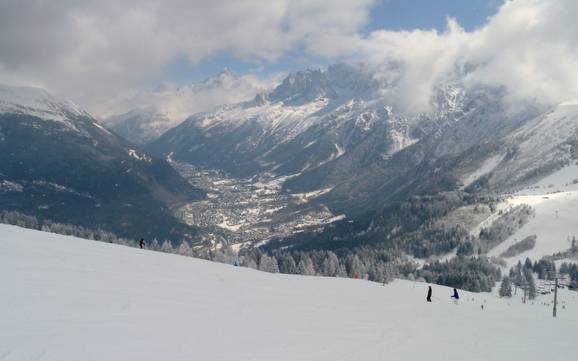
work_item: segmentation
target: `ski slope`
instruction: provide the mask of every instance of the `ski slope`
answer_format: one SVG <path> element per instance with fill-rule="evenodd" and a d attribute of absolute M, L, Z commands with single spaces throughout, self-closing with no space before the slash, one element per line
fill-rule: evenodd
<path fill-rule="evenodd" d="M 557 171 L 527 189 L 518 192 L 507 200 L 503 207 L 515 206 L 521 204 L 527 204 L 533 207 L 536 214 L 522 227 L 514 234 L 489 252 L 489 256 L 498 256 L 510 246 L 528 236 L 537 235 L 536 246 L 532 249 L 513 257 L 507 258 L 508 268 L 514 265 L 519 261 L 523 262 L 528 257 L 534 261 L 558 252 L 567 251 L 571 246 L 571 239 L 574 235 L 578 240 L 578 165 L 572 164 Z M 568 260 L 575 263 L 577 260 Z"/>
<path fill-rule="evenodd" d="M 574 360 L 578 352 L 575 334 L 578 329 L 578 293 L 561 290 L 559 317 L 553 320 L 550 307 L 541 304 L 551 298 L 524 305 L 517 299 L 501 300 L 492 295 L 461 292 L 460 305 L 450 302 L 450 289 L 433 285 L 433 303 L 425 303 L 426 284 L 398 280 L 385 286 L 368 281 L 272 274 L 194 259 L 0 225 L 0 360 L 52 360 L 56 361 L 101 360 L 172 360 L 296 361 L 301 360 L 329 361 L 342 360 L 508 360 L 538 360 L 563 361 Z"/>

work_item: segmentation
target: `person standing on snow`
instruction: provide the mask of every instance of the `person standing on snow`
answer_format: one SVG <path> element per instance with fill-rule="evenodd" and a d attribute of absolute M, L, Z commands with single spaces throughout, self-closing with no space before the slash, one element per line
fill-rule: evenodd
<path fill-rule="evenodd" d="M 431 286 L 428 286 L 428 291 L 427 296 L 426 298 L 427 302 L 431 302 L 432 290 Z"/>
<path fill-rule="evenodd" d="M 452 294 L 451 298 L 454 298 L 454 304 L 457 304 L 459 299 L 459 296 L 456 288 L 454 288 L 453 291 L 453 296 Z"/>
<path fill-rule="evenodd" d="M 142 250 L 144 247 L 144 240 L 142 237 L 139 242 L 139 245 Z"/>
<path fill-rule="evenodd" d="M 450 297 L 453 298 L 456 300 L 460 299 L 459 298 L 459 296 L 456 288 L 454 288 L 453 291 L 453 295 Z"/>

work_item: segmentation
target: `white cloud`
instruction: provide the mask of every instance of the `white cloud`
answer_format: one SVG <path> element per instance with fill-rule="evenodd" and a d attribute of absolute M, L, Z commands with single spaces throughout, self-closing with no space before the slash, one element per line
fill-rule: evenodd
<path fill-rule="evenodd" d="M 448 19 L 448 26 L 444 32 L 419 30 L 409 31 L 376 31 L 366 36 L 353 35 L 340 39 L 332 35 L 315 38 L 319 42 L 310 47 L 320 55 L 333 57 L 344 56 L 363 61 L 379 70 L 383 77 L 391 77 L 397 85 L 389 93 L 396 105 L 408 110 L 422 111 L 428 108 L 433 87 L 441 82 L 459 77 L 467 84 L 484 84 L 506 88 L 511 100 L 534 98 L 545 103 L 555 103 L 578 97 L 578 23 L 575 18 L 578 13 L 578 2 L 571 0 L 517 0 L 505 2 L 496 15 L 489 19 L 486 25 L 472 32 L 465 32 L 454 19 Z"/>
<path fill-rule="evenodd" d="M 251 75 L 238 76 L 226 71 L 203 82 L 186 86 L 177 86 L 169 84 L 165 84 L 153 90 L 138 88 L 131 89 L 124 92 L 118 98 L 112 99 L 102 104 L 103 108 L 108 110 L 100 116 L 105 117 L 126 112 L 129 109 L 152 109 L 163 114 L 177 124 L 192 114 L 199 112 L 208 111 L 219 105 L 236 103 L 253 99 L 256 94 L 268 91 L 281 80 L 275 76 L 263 80 Z"/>
<path fill-rule="evenodd" d="M 506 87 L 512 99 L 537 98 L 546 102 L 557 102 L 578 97 L 578 24 L 575 20 L 578 4 L 575 0 L 507 0 L 486 25 L 468 33 L 450 18 L 446 31 L 376 31 L 366 35 L 360 34 L 374 0 L 221 0 L 203 1 L 174 0 L 78 1 L 5 0 L 0 3 L 0 82 L 40 84 L 73 98 L 97 113 L 105 114 L 133 104 L 158 100 L 159 96 L 138 89 L 162 77 L 162 70 L 175 56 L 185 55 L 193 65 L 212 55 L 225 52 L 245 60 L 259 62 L 275 61 L 285 52 L 303 48 L 306 54 L 333 60 L 352 59 L 376 68 L 382 76 L 391 78 L 397 84 L 387 95 L 401 107 L 411 110 L 426 110 L 434 86 L 445 80 L 460 76 L 469 84 L 486 84 Z M 182 97 L 182 104 L 203 98 L 197 93 L 194 97 Z M 210 104 L 221 95 L 214 93 L 205 100 Z M 187 108 L 178 102 L 174 109 Z"/>
<path fill-rule="evenodd" d="M 193 65 L 216 53 L 227 52 L 241 59 L 252 61 L 273 61 L 287 51 L 300 46 L 324 31 L 346 35 L 356 32 L 366 21 L 368 9 L 374 0 L 242 0 L 122 0 L 65 0 L 53 1 L 31 0 L 3 0 L 0 5 L 0 82 L 38 84 L 64 95 L 70 96 L 93 111 L 104 113 L 109 111 L 101 105 L 130 89 L 160 78 L 164 67 L 177 56 L 185 55 Z"/>

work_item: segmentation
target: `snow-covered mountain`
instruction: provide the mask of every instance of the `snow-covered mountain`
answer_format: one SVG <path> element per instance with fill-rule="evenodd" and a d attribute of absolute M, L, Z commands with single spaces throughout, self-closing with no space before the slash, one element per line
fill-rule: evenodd
<path fill-rule="evenodd" d="M 17 87 L 0 84 L 0 113 L 8 113 L 26 115 L 30 115 L 47 120 L 58 122 L 71 128 L 75 127 L 67 118 L 71 116 L 89 116 L 86 112 L 70 101 L 58 99 L 44 89 L 31 87 Z"/>
<path fill-rule="evenodd" d="M 125 140 L 109 131 L 86 112 L 69 102 L 60 100 L 41 89 L 0 86 L 0 210 L 13 210 L 64 223 L 78 224 L 90 228 L 102 228 L 130 238 L 146 237 L 182 237 L 184 233 L 195 231 L 179 223 L 171 214 L 171 208 L 183 202 L 200 198 L 202 194 L 176 173 L 166 161 L 154 158 L 136 149 Z"/>
<path fill-rule="evenodd" d="M 375 74 L 353 65 L 336 65 L 324 70 L 310 70 L 290 74 L 271 92 L 260 94 L 251 101 L 221 107 L 213 111 L 196 114 L 147 145 L 146 149 L 156 155 L 210 169 L 223 170 L 234 178 L 259 179 L 264 175 L 277 178 L 284 194 L 316 194 L 302 205 L 275 204 L 275 216 L 263 218 L 268 229 L 280 228 L 278 220 L 294 216 L 303 208 L 325 207 L 330 214 L 371 224 L 371 212 L 376 211 L 377 217 L 387 217 L 380 212 L 393 203 L 414 197 L 444 194 L 492 195 L 513 192 L 537 182 L 578 159 L 578 106 L 571 102 L 558 105 L 544 104 L 539 99 L 512 101 L 505 89 L 479 85 L 462 85 L 458 78 L 436 87 L 431 99 L 431 109 L 417 114 L 401 108 L 395 104 L 395 82 L 389 83 Z M 301 237 L 304 243 L 342 236 L 331 232 L 319 237 Z M 343 232 L 360 232 L 365 230 L 354 227 Z"/>
<path fill-rule="evenodd" d="M 134 104 L 135 108 L 125 113 L 108 117 L 104 121 L 107 127 L 137 145 L 142 145 L 156 139 L 167 130 L 176 126 L 191 114 L 212 109 L 217 106 L 224 104 L 236 103 L 251 99 L 258 93 L 267 90 L 270 82 L 260 80 L 249 75 L 239 76 L 225 68 L 222 72 L 201 82 L 183 86 L 176 86 L 164 84 L 151 91 L 143 91 L 133 94 L 131 99 L 125 101 L 129 104 Z"/>
<path fill-rule="evenodd" d="M 224 170 L 234 175 L 243 177 L 266 173 L 289 176 L 284 188 L 291 191 L 307 192 L 336 187 L 327 197 L 337 201 L 347 198 L 357 198 L 366 206 L 366 199 L 384 201 L 371 195 L 377 191 L 390 195 L 466 188 L 508 189 L 536 180 L 554 170 L 572 157 L 568 148 L 574 136 L 576 110 L 570 105 L 561 106 L 551 113 L 549 108 L 532 101 L 511 105 L 504 90 L 481 86 L 464 88 L 456 81 L 452 84 L 439 85 L 433 94 L 430 111 L 415 114 L 400 110 L 389 95 L 395 88 L 374 74 L 356 66 L 340 64 L 324 70 L 310 70 L 291 74 L 271 92 L 261 94 L 251 101 L 221 107 L 214 111 L 194 115 L 147 146 L 151 153 L 200 166 Z M 546 123 L 559 123 L 555 118 L 565 123 L 548 135 Z"/>
<path fill-rule="evenodd" d="M 123 114 L 112 116 L 104 120 L 107 127 L 124 138 L 137 145 L 143 145 L 148 142 L 157 138 L 168 129 L 176 125 L 168 116 L 152 108 L 135 109 Z"/>
<path fill-rule="evenodd" d="M 195 259 L 0 225 L 0 354 L 5 361 L 37 359 L 56 360 L 224 360 L 313 360 L 318 361 L 351 360 L 489 360 L 527 361 L 534 360 L 569 361 L 578 353 L 575 334 L 578 317 L 578 293 L 562 289 L 558 292 L 558 318 L 552 319 L 552 295 L 540 296 L 534 301 L 523 304 L 521 291 L 510 299 L 501 299 L 492 294 L 460 291 L 460 300 L 456 305 L 450 300 L 451 288 L 433 285 L 433 303 L 424 302 L 428 284 L 398 280 L 386 285 L 361 280 L 272 274 Z"/>
<path fill-rule="evenodd" d="M 312 172 L 324 174 L 315 186 L 326 186 L 339 181 L 326 179 L 347 177 L 376 160 L 390 157 L 440 126 L 461 116 L 460 110 L 462 93 L 458 88 L 448 87 L 438 90 L 439 96 L 432 114 L 407 115 L 397 112 L 378 91 L 386 86 L 371 74 L 355 66 L 340 64 L 324 70 L 309 70 L 291 74 L 273 91 L 259 95 L 251 101 L 222 107 L 214 111 L 194 115 L 146 147 L 153 153 L 164 156 L 171 154 L 173 159 L 213 168 L 218 168 L 240 176 L 248 176 L 263 172 L 272 172 L 279 175 L 305 175 Z"/>

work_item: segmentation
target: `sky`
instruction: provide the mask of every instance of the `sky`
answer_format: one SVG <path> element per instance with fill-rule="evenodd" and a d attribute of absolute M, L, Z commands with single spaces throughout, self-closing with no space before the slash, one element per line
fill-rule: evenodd
<path fill-rule="evenodd" d="M 272 88 L 286 73 L 312 67 L 323 67 L 342 61 L 361 64 L 376 76 L 391 79 L 394 86 L 387 95 L 401 109 L 427 111 L 434 86 L 458 79 L 465 87 L 480 84 L 503 87 L 513 101 L 531 98 L 550 103 L 578 99 L 578 25 L 575 19 L 578 3 L 574 0 L 375 0 L 198 0 L 0 0 L 0 83 L 43 87 L 56 94 L 71 99 L 97 116 L 101 117 L 151 105 L 179 117 L 219 104 L 249 99 L 257 93 Z M 225 68 L 232 70 L 240 77 L 219 87 L 184 87 L 213 75 Z M 200 97 L 203 102 L 190 102 Z"/>
<path fill-rule="evenodd" d="M 433 29 L 443 31 L 446 27 L 448 17 L 456 18 L 460 25 L 467 30 L 473 30 L 484 25 L 489 17 L 495 14 L 503 2 L 499 0 L 381 0 L 373 3 L 369 9 L 367 23 L 360 28 L 360 33 L 367 34 L 380 29 L 394 30 Z M 185 84 L 201 81 L 227 68 L 239 74 L 250 72 L 266 76 L 282 72 L 298 71 L 308 67 L 323 66 L 329 65 L 330 61 L 322 58 L 307 56 L 302 49 L 297 49 L 288 52 L 275 61 L 257 64 L 249 61 L 243 61 L 226 52 L 222 52 L 208 57 L 197 64 L 191 64 L 185 56 L 177 56 L 164 68 L 163 80 L 178 84 Z"/>

